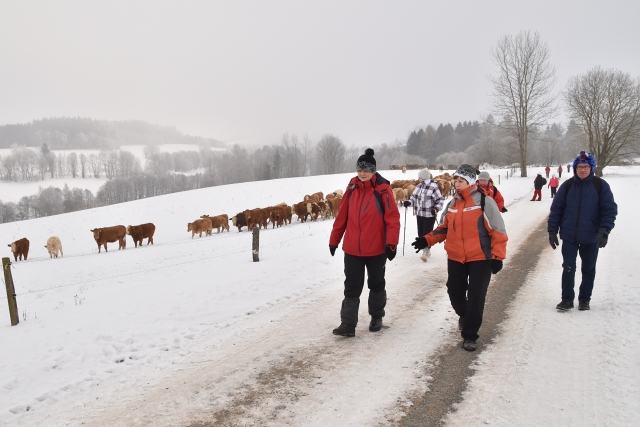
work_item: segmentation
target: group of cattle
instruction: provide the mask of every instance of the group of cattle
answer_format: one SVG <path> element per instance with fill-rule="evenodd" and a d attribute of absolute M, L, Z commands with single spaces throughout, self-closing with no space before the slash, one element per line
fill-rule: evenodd
<path fill-rule="evenodd" d="M 410 198 L 419 182 L 418 180 L 395 180 L 390 185 L 396 201 L 399 205 Z M 431 178 L 437 185 L 442 195 L 445 199 L 453 193 L 454 185 L 453 187 L 454 177 L 446 173 Z"/>
<path fill-rule="evenodd" d="M 309 195 L 305 195 L 302 201 L 289 206 L 285 202 L 272 206 L 241 211 L 231 218 L 232 224 L 241 232 L 243 227 L 247 227 L 249 231 L 255 227 L 266 228 L 270 222 L 273 228 L 292 223 L 293 214 L 297 216 L 297 220 L 305 222 L 309 219 L 316 222 L 318 218 L 326 219 L 336 216 L 342 199 L 343 190 L 337 190 L 324 196 L 324 192 L 319 192 Z"/>
<path fill-rule="evenodd" d="M 328 219 L 336 216 L 342 199 L 343 191 L 337 190 L 324 196 L 323 191 L 304 196 L 303 200 L 290 206 L 285 203 L 281 203 L 273 206 L 244 210 L 231 218 L 232 223 L 241 233 L 243 226 L 252 231 L 253 227 L 266 228 L 270 222 L 273 228 L 291 223 L 294 213 L 299 221 L 305 222 L 309 219 L 316 222 L 319 218 Z M 103 246 L 107 252 L 107 243 L 118 242 L 118 250 L 126 248 L 126 235 L 131 235 L 136 248 L 143 243 L 143 239 L 148 239 L 147 244 L 153 244 L 153 236 L 155 232 L 155 226 L 152 222 L 133 226 L 126 227 L 122 225 L 92 229 L 93 236 L 98 246 L 99 254 Z M 207 236 L 212 234 L 213 228 L 219 233 L 224 230 L 229 231 L 229 218 L 227 214 L 213 215 L 201 215 L 199 219 L 187 224 L 187 231 L 191 233 L 193 239 L 197 233 L 201 238 L 203 233 Z M 399 203 L 409 198 L 418 183 L 418 180 L 398 180 L 392 182 L 391 186 L 395 197 Z M 29 248 L 29 239 L 23 238 L 8 245 L 13 253 L 15 261 L 27 259 Z M 45 246 L 50 254 L 50 258 L 56 258 L 63 255 L 61 241 L 57 236 L 51 236 Z M 452 178 L 446 173 L 432 179 L 437 182 L 442 194 L 446 197 L 450 191 Z"/>
<path fill-rule="evenodd" d="M 141 246 L 144 238 L 148 239 L 147 245 L 153 243 L 153 237 L 155 230 L 155 225 L 151 223 L 141 224 L 141 225 L 125 227 L 121 225 L 90 230 L 93 234 L 95 240 L 100 254 L 102 245 L 107 252 L 107 244 L 118 241 L 119 245 L 119 250 L 126 248 L 126 235 L 130 235 L 134 241 L 135 247 Z M 27 260 L 30 242 L 27 238 L 22 238 L 8 245 L 11 249 L 15 261 L 22 260 Z M 64 255 L 60 239 L 56 236 L 51 236 L 44 247 L 46 248 L 51 258 L 57 258 Z"/>

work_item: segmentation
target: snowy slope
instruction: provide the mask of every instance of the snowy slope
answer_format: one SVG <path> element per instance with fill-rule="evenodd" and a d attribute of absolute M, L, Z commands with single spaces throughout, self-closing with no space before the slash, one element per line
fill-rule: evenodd
<path fill-rule="evenodd" d="M 0 233 L 7 243 L 24 236 L 31 240 L 30 260 L 13 264 L 19 310 L 28 318 L 15 327 L 10 327 L 6 299 L 0 299 L 0 339 L 4 344 L 0 351 L 0 421 L 30 423 L 32 417 L 63 415 L 73 402 L 98 387 L 108 396 L 109 390 L 122 384 L 135 384 L 141 378 L 159 376 L 183 360 L 195 357 L 214 339 L 222 349 L 237 332 L 254 328 L 251 314 L 279 312 L 292 300 L 303 301 L 325 291 L 340 299 L 343 276 L 341 259 L 329 257 L 327 247 L 332 221 L 291 225 L 261 232 L 261 263 L 251 263 L 251 235 L 245 231 L 192 239 L 185 225 L 202 214 L 235 213 L 244 209 L 299 201 L 303 195 L 318 191 L 328 192 L 345 187 L 352 174 L 343 174 L 238 184 L 192 191 L 86 211 L 29 221 L 0 225 Z M 500 186 L 510 211 L 505 217 L 510 238 L 509 250 L 516 250 L 521 242 L 517 238 L 529 232 L 527 226 L 543 217 L 549 204 L 545 200 L 532 211 L 528 201 L 532 191 L 532 178 L 503 180 Z M 127 225 L 153 221 L 156 225 L 155 245 L 134 249 L 130 239 L 126 250 L 118 252 L 113 244 L 108 252 L 99 254 L 89 229 L 118 224 Z M 65 252 L 65 258 L 50 260 L 43 245 L 50 234 L 61 237 Z M 413 269 L 418 277 L 424 265 L 406 259 L 388 265 L 389 278 L 401 274 L 400 267 Z M 391 180 L 417 177 L 417 172 L 382 171 L 382 175 Z M 407 241 L 412 241 L 415 234 L 415 220 L 409 212 L 406 227 Z M 434 248 L 433 262 L 445 265 L 445 257 L 441 246 Z M 409 378 L 397 385 L 399 392 L 408 384 Z M 439 301 L 440 308 L 446 310 L 448 301 Z M 407 258 L 413 255 L 407 242 Z"/>

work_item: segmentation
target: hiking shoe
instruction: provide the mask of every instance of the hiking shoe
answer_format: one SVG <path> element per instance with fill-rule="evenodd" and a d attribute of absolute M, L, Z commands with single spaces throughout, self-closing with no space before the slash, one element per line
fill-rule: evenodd
<path fill-rule="evenodd" d="M 470 351 L 475 351 L 477 347 L 476 342 L 475 340 L 465 339 L 464 340 L 462 344 L 462 348 L 467 351 L 472 352 Z"/>
<path fill-rule="evenodd" d="M 428 258 L 423 254 L 423 256 L 422 254 L 420 258 L 423 262 L 427 262 Z"/>
<path fill-rule="evenodd" d="M 382 318 L 378 317 L 373 317 L 372 315 L 371 320 L 369 326 L 369 330 L 372 332 L 376 332 L 381 330 L 383 325 Z"/>
<path fill-rule="evenodd" d="M 579 300 L 578 310 L 581 311 L 591 310 L 590 309 L 590 302 L 585 300 Z"/>
<path fill-rule="evenodd" d="M 566 311 L 573 308 L 574 306 L 573 301 L 563 299 L 556 307 L 556 309 L 562 311 Z"/>
<path fill-rule="evenodd" d="M 463 329 L 465 321 L 465 318 L 461 316 L 460 315 L 458 322 L 458 329 L 461 330 Z"/>
<path fill-rule="evenodd" d="M 355 337 L 355 326 L 353 326 L 347 325 L 343 323 L 338 327 L 333 330 L 333 334 L 336 335 L 347 337 Z"/>

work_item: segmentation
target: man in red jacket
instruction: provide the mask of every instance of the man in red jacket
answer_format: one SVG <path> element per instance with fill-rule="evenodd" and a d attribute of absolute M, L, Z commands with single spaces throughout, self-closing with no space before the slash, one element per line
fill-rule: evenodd
<path fill-rule="evenodd" d="M 376 163 L 373 149 L 369 148 L 357 161 L 357 176 L 351 179 L 342 199 L 332 230 L 329 245 L 332 257 L 344 235 L 343 245 L 345 270 L 344 297 L 340 313 L 341 325 L 333 330 L 333 334 L 348 337 L 354 337 L 357 324 L 360 298 L 364 285 L 365 269 L 368 277 L 367 283 L 369 288 L 368 308 L 371 319 L 369 330 L 373 332 L 381 330 L 387 300 L 385 286 L 385 269 L 387 258 L 390 262 L 395 257 L 400 231 L 400 215 L 388 181 L 376 172 Z"/>

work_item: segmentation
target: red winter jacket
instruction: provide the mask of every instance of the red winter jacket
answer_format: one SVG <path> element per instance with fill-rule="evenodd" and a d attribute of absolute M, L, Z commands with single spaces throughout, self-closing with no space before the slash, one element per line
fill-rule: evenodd
<path fill-rule="evenodd" d="M 503 212 L 505 202 L 503 197 L 496 187 L 493 185 L 493 180 L 490 178 L 487 186 L 481 186 L 478 182 L 477 184 L 478 188 L 483 191 L 486 196 L 493 198 L 497 205 L 500 212 Z"/>
<path fill-rule="evenodd" d="M 356 256 L 377 256 L 385 253 L 386 246 L 397 247 L 400 233 L 400 215 L 388 181 L 377 173 L 370 180 L 363 182 L 359 180 L 357 176 L 351 180 L 343 196 L 331 233 L 329 245 L 334 247 L 338 246 L 344 234 L 343 251 L 348 254 Z M 374 194 L 374 189 L 380 194 L 380 200 Z"/>
<path fill-rule="evenodd" d="M 552 177 L 549 182 L 548 187 L 556 187 L 556 189 L 559 185 L 559 179 L 556 177 Z"/>

